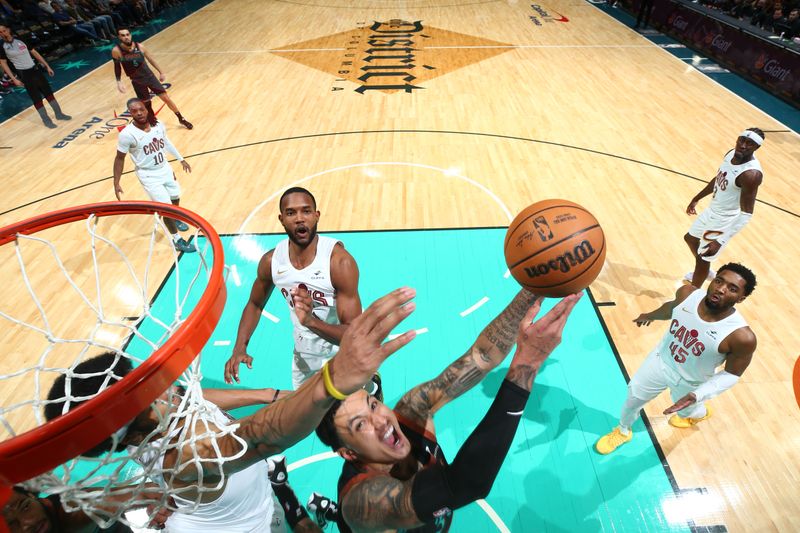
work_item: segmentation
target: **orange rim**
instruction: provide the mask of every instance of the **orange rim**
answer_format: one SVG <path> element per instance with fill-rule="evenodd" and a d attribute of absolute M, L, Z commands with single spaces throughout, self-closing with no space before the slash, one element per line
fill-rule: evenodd
<path fill-rule="evenodd" d="M 214 255 L 208 286 L 193 311 L 164 345 L 113 387 L 113 394 L 109 394 L 110 388 L 73 410 L 48 423 L 0 443 L 0 483 L 10 486 L 49 471 L 86 450 L 95 446 L 144 410 L 177 379 L 201 350 L 211 335 L 222 313 L 226 297 L 226 290 L 223 278 L 224 260 L 222 244 L 218 234 L 206 220 L 193 212 L 177 206 L 152 202 L 108 202 L 73 207 L 41 215 L 0 229 L 0 245 L 14 241 L 17 234 L 32 234 L 52 227 L 87 218 L 93 214 L 99 217 L 129 214 L 161 214 L 193 224 L 200 228 L 211 244 Z"/>
<path fill-rule="evenodd" d="M 800 357 L 798 357 L 794 366 L 793 377 L 793 385 L 796 401 L 800 408 Z"/>

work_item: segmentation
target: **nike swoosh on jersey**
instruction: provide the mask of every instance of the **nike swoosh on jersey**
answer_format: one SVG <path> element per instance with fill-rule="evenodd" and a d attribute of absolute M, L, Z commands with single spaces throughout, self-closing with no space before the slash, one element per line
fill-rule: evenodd
<path fill-rule="evenodd" d="M 277 275 L 281 275 L 287 273 L 288 271 L 288 269 L 278 269 L 277 271 Z"/>
<path fill-rule="evenodd" d="M 507 414 L 511 416 L 520 416 L 522 415 L 524 411 L 520 410 L 522 411 L 514 412 L 508 412 L 507 410 Z"/>

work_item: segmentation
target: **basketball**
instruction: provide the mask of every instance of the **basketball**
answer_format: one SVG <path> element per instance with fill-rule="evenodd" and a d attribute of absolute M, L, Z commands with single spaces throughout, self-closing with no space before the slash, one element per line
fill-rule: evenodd
<path fill-rule="evenodd" d="M 561 297 L 580 291 L 592 283 L 603 267 L 606 250 L 604 234 L 596 218 L 588 211 L 576 203 L 559 199 L 548 199 L 530 205 L 517 215 L 508 228 L 504 243 L 505 260 L 512 276 L 522 285 L 538 295 L 550 297 Z"/>

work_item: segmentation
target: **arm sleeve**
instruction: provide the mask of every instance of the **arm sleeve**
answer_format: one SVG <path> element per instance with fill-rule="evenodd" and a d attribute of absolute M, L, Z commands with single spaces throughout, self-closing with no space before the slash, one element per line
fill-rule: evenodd
<path fill-rule="evenodd" d="M 511 445 L 530 392 L 509 381 L 504 380 L 489 410 L 464 443 L 451 464 L 428 467 L 417 473 L 413 481 L 411 498 L 414 510 L 420 520 L 427 522 L 434 520 L 446 508 L 453 510 L 464 506 L 471 502 L 484 497 L 488 494 Z"/>
<path fill-rule="evenodd" d="M 716 373 L 707 381 L 699 386 L 694 392 L 696 398 L 696 402 L 700 403 L 717 396 L 723 392 L 733 387 L 739 381 L 740 377 L 723 370 Z"/>
<path fill-rule="evenodd" d="M 121 80 L 121 72 L 122 70 L 120 61 L 117 59 L 113 59 L 114 65 L 114 71 L 117 82 Z"/>

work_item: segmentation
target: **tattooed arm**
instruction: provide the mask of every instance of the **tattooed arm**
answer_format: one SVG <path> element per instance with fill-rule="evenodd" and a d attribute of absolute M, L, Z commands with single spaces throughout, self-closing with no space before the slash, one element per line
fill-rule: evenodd
<path fill-rule="evenodd" d="M 570 295 L 557 304 L 543 317 L 532 323 L 540 307 L 538 302 L 532 305 L 515 329 L 518 347 L 506 376 L 490 408 L 463 444 L 451 464 L 429 466 L 419 471 L 410 479 L 404 482 L 388 476 L 374 476 L 361 481 L 347 492 L 341 502 L 344 518 L 354 531 L 381 531 L 398 528 L 408 529 L 435 521 L 445 509 L 455 510 L 488 495 L 510 447 L 529 396 L 534 378 L 542 364 L 560 342 L 563 326 L 581 295 Z"/>
<path fill-rule="evenodd" d="M 402 397 L 394 409 L 407 418 L 418 423 L 424 427 L 427 419 L 447 403 L 472 388 L 505 359 L 514 343 L 520 321 L 531 306 L 542 299 L 523 289 L 514 298 L 504 310 L 485 327 L 473 345 L 459 358 L 447 367 L 439 376 L 412 389 Z"/>
<path fill-rule="evenodd" d="M 413 478 L 406 481 L 402 481 L 386 475 L 372 476 L 360 482 L 347 492 L 341 503 L 342 515 L 350 528 L 355 532 L 384 531 L 388 528 L 396 528 L 411 529 L 424 525 L 414 511 L 411 498 Z"/>

